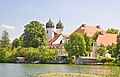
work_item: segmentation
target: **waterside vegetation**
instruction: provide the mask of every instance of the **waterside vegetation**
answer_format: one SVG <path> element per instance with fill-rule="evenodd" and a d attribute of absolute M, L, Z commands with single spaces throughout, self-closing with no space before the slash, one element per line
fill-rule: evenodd
<path fill-rule="evenodd" d="M 12 63 L 16 62 L 16 57 L 25 57 L 26 61 L 26 62 L 31 63 L 34 61 L 39 60 L 43 62 L 46 62 L 48 60 L 56 60 L 58 56 L 58 52 L 57 49 L 48 49 L 48 42 L 46 36 L 45 27 L 44 29 L 44 24 L 41 23 L 37 21 L 31 21 L 29 24 L 25 25 L 25 28 L 23 33 L 20 37 L 13 40 L 11 44 L 10 42 L 9 35 L 7 31 L 6 30 L 2 32 L 0 43 L 0 61 L 1 63 L 5 62 L 6 63 L 10 62 Z M 97 37 L 100 32 L 96 32 L 93 37 L 88 37 L 86 33 L 83 35 L 78 33 L 74 33 L 69 36 L 69 41 L 65 43 L 64 47 L 66 50 L 68 54 L 69 60 L 70 60 L 69 63 L 73 62 L 72 61 L 72 57 L 75 56 L 75 58 L 79 56 L 85 56 L 89 53 L 93 51 L 93 44 L 96 40 Z M 105 64 L 107 61 L 108 63 L 111 62 L 120 65 L 120 35 L 119 30 L 111 28 L 113 29 L 107 29 L 106 33 L 117 34 L 117 44 L 108 45 L 106 48 L 102 43 L 98 49 L 97 47 L 96 53 L 97 53 L 102 57 L 98 59 L 99 60 L 97 61 Z M 107 49 L 109 54 L 110 53 L 112 56 L 112 58 L 111 59 L 107 58 L 104 58 L 106 53 L 105 52 Z"/>

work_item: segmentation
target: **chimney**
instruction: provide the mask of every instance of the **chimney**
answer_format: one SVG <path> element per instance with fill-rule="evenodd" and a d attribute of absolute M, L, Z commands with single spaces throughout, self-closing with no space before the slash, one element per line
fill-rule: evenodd
<path fill-rule="evenodd" d="M 83 24 L 80 26 L 85 27 L 86 24 Z"/>
<path fill-rule="evenodd" d="M 102 35 L 104 35 L 104 32 L 102 31 L 99 33 Z"/>
<path fill-rule="evenodd" d="M 96 28 L 100 29 L 100 25 L 97 25 Z"/>

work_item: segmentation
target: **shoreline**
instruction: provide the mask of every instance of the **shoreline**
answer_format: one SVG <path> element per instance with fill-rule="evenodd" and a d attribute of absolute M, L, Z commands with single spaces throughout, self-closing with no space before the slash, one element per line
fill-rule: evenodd
<path fill-rule="evenodd" d="M 29 76 L 32 77 L 107 77 L 105 76 L 110 77 L 114 77 L 110 75 L 102 75 L 90 74 L 86 74 L 72 73 L 46 73 L 46 74 L 32 75 Z"/>
<path fill-rule="evenodd" d="M 120 65 L 114 64 L 70 64 L 58 63 L 35 63 L 37 64 L 33 63 L 0 63 L 1 64 L 33 64 L 35 65 L 40 64 L 42 65 L 46 64 L 44 65 L 48 64 L 52 65 L 50 64 L 55 65 L 92 65 L 99 66 L 97 65 L 106 66 L 120 66 Z"/>

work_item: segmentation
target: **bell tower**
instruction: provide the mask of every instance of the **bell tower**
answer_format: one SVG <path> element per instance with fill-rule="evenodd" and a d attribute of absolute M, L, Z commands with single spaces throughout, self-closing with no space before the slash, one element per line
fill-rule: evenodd
<path fill-rule="evenodd" d="M 49 20 L 46 24 L 46 32 L 48 43 L 54 36 L 54 24 L 51 20 L 50 18 Z"/>
<path fill-rule="evenodd" d="M 56 30 L 57 34 L 61 34 L 63 30 L 64 26 L 62 22 L 61 21 L 60 19 L 56 26 Z"/>

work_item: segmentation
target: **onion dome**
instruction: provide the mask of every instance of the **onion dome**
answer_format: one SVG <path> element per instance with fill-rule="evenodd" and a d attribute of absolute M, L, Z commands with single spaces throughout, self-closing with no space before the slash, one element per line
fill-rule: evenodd
<path fill-rule="evenodd" d="M 54 28 L 54 24 L 51 20 L 50 18 L 49 20 L 46 24 L 46 28 Z"/>
<path fill-rule="evenodd" d="M 56 29 L 60 29 L 64 27 L 63 23 L 59 20 L 59 21 L 56 26 Z"/>

